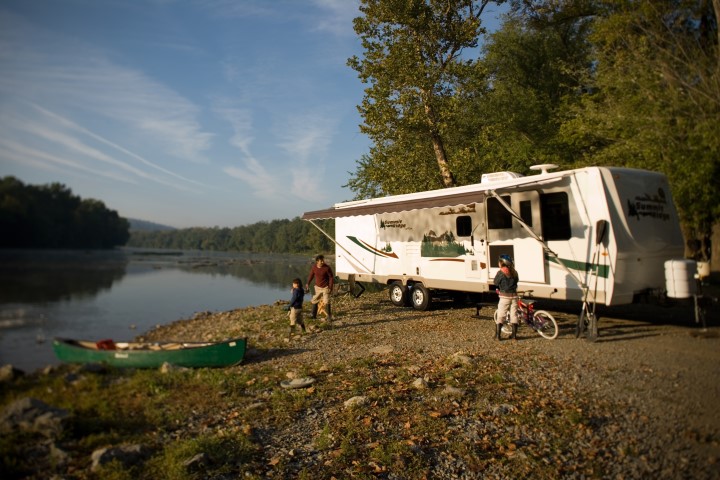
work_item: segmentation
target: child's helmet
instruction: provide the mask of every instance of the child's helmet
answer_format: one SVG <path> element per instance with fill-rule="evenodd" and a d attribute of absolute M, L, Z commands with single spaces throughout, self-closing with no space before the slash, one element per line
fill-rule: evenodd
<path fill-rule="evenodd" d="M 513 264 L 512 258 L 508 255 L 507 254 L 503 254 L 499 256 L 499 262 L 505 265 L 507 265 L 509 266 Z"/>

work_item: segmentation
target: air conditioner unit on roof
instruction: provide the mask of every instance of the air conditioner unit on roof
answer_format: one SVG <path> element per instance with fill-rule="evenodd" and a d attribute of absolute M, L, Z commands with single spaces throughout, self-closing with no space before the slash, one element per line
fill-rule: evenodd
<path fill-rule="evenodd" d="M 491 183 L 509 180 L 523 177 L 523 175 L 518 173 L 512 172 L 493 172 L 495 173 L 483 174 L 481 178 L 481 184 Z"/>

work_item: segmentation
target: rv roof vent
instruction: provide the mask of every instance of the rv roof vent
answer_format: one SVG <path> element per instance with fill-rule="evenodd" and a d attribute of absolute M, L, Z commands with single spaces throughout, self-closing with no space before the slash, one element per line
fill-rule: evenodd
<path fill-rule="evenodd" d="M 481 177 L 481 184 L 490 183 L 503 181 L 523 177 L 523 175 L 518 173 L 512 172 L 493 172 L 495 173 L 483 174 Z"/>
<path fill-rule="evenodd" d="M 549 170 L 553 169 L 558 168 L 558 165 L 552 164 L 542 164 L 538 165 L 535 165 L 530 167 L 531 170 L 539 170 L 541 171 L 540 175 L 545 175 L 549 173 Z"/>

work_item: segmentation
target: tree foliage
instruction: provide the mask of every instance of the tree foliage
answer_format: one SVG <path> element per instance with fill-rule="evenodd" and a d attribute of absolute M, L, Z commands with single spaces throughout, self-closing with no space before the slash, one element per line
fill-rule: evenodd
<path fill-rule="evenodd" d="M 360 128 L 373 142 L 348 184 L 359 198 L 440 188 L 450 185 L 442 180 L 451 177 L 458 186 L 478 181 L 482 173 L 503 170 L 525 172 L 531 164 L 555 163 L 568 168 L 590 165 L 612 165 L 660 171 L 668 175 L 687 239 L 699 239 L 696 256 L 707 259 L 712 226 L 720 219 L 720 201 L 715 191 L 720 179 L 720 61 L 718 19 L 720 0 L 508 0 L 512 8 L 500 29 L 487 37 L 477 58 L 460 58 L 460 51 L 471 52 L 483 32 L 479 15 L 489 2 L 414 0 L 363 0 L 360 18 L 355 20 L 355 30 L 362 39 L 366 57 L 350 59 L 350 64 L 370 86 L 360 108 L 364 123 Z M 448 175 L 434 156 L 433 132 L 438 133 L 446 154 Z M 437 121 L 428 123 L 426 100 Z"/>
<path fill-rule="evenodd" d="M 0 237 L 0 248 L 12 248 L 103 249 L 125 244 L 129 236 L 129 224 L 126 219 L 119 217 L 116 211 L 107 209 L 101 201 L 81 198 L 72 194 L 71 190 L 58 183 L 41 186 L 25 185 L 15 177 L 7 176 L 0 181 L 0 229 L 3 233 Z"/>
<path fill-rule="evenodd" d="M 262 253 L 319 253 L 333 251 L 332 242 L 310 223 L 299 218 L 291 220 L 286 219 L 260 222 L 253 224 L 232 228 L 191 228 L 168 231 L 132 231 L 127 246 L 134 247 L 212 251 L 232 251 Z M 334 232 L 334 220 L 317 222 L 324 231 Z"/>
<path fill-rule="evenodd" d="M 364 50 L 364 58 L 352 57 L 348 63 L 358 74 L 363 83 L 369 84 L 359 110 L 365 123 L 359 128 L 373 140 L 371 151 L 360 159 L 355 175 L 347 185 L 361 196 L 404 193 L 416 190 L 455 186 L 456 182 L 453 172 L 453 146 L 449 144 L 452 128 L 457 121 L 452 118 L 459 112 L 451 107 L 460 81 L 476 61 L 462 58 L 463 51 L 477 47 L 479 37 L 483 32 L 481 17 L 488 4 L 501 2 L 462 0 L 362 0 L 360 8 L 362 15 L 354 20 L 354 29 L 361 39 Z"/>
<path fill-rule="evenodd" d="M 591 40 L 596 52 L 595 68 L 588 71 L 587 81 L 592 93 L 584 96 L 563 126 L 564 140 L 575 149 L 579 161 L 585 164 L 610 164 L 661 171 L 669 178 L 687 238 L 699 240 L 697 256 L 708 259 L 712 226 L 720 217 L 720 201 L 717 195 L 717 186 L 720 182 L 720 53 L 718 49 L 717 2 L 676 0 L 659 2 L 642 1 L 600 2 L 604 14 L 595 20 Z"/>
<path fill-rule="evenodd" d="M 484 49 L 478 78 L 485 78 L 487 86 L 483 94 L 473 98 L 473 117 L 482 120 L 474 129 L 477 133 L 466 141 L 472 142 L 473 150 L 478 153 L 478 165 L 484 172 L 504 170 L 526 172 L 531 165 L 545 163 L 572 164 L 573 152 L 562 144 L 558 137 L 567 108 L 578 102 L 583 86 L 583 73 L 589 63 L 590 47 L 586 39 L 589 26 L 587 21 L 576 18 L 536 25 L 521 18 L 509 18 L 501 29 L 491 35 Z"/>

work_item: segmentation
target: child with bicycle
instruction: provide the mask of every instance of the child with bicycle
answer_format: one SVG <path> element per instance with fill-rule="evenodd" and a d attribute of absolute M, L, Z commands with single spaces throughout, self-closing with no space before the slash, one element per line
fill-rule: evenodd
<path fill-rule="evenodd" d="M 510 313 L 510 319 L 512 330 L 511 338 L 517 341 L 517 330 L 518 326 L 517 309 L 517 302 L 518 298 L 517 291 L 519 276 L 509 255 L 500 255 L 499 260 L 499 270 L 494 279 L 496 290 L 499 296 L 498 309 L 496 317 L 496 330 L 495 337 L 499 342 L 501 339 L 501 329 L 509 307 Z"/>

